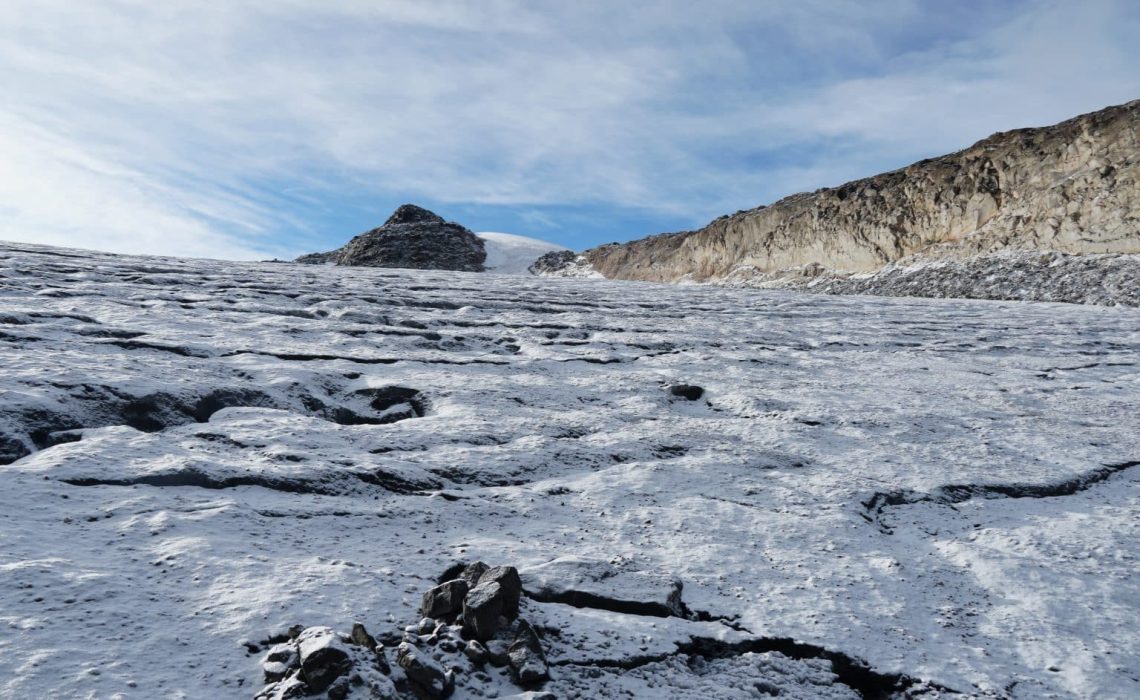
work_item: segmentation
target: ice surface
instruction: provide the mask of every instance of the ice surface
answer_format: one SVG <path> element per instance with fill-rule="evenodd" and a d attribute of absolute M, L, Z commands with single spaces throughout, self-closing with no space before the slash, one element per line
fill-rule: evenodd
<path fill-rule="evenodd" d="M 565 250 L 564 246 L 538 239 L 513 234 L 493 232 L 482 232 L 475 234 L 483 240 L 487 256 L 484 266 L 487 272 L 498 274 L 530 275 L 528 268 L 542 255 L 552 251 Z"/>
<path fill-rule="evenodd" d="M 613 565 L 624 598 L 628 580 L 681 581 L 686 615 L 661 617 L 524 599 L 523 616 L 544 633 L 552 679 L 545 688 L 560 697 L 817 697 L 858 697 L 841 658 L 928 683 L 923 696 L 1029 698 L 1128 698 L 1140 696 L 1140 575 L 1140 314 L 1136 309 L 973 301 L 816 296 L 782 292 L 473 274 L 134 258 L 4 243 L 0 249 L 0 457 L 0 583 L 0 697 L 250 698 L 263 686 L 260 664 L 271 639 L 294 625 L 326 625 L 344 634 L 358 620 L 375 633 L 416 623 L 421 596 L 451 564 L 478 560 L 530 570 L 565 557 Z M 415 389 L 423 410 L 391 423 L 337 419 L 386 417 L 369 403 L 389 386 Z M 705 389 L 694 402 L 670 394 L 677 383 Z M 487 688 L 519 693 L 494 673 Z M 455 697 L 474 697 L 475 685 L 459 685 Z"/>

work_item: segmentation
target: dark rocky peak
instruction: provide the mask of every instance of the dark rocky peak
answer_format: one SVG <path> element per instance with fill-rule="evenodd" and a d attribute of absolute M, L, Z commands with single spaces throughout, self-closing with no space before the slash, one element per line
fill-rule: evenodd
<path fill-rule="evenodd" d="M 427 223 L 444 224 L 445 220 L 434 213 L 421 207 L 411 204 L 404 204 L 397 208 L 395 212 L 389 217 L 383 226 L 388 226 L 396 224 Z"/>
<path fill-rule="evenodd" d="M 416 205 L 404 204 L 391 215 L 384 225 L 356 236 L 338 250 L 301 256 L 296 261 L 302 263 L 416 269 L 436 269 L 478 272 L 483 271 L 486 253 L 483 241 L 471 231 L 459 224 L 446 221 L 434 213 Z"/>

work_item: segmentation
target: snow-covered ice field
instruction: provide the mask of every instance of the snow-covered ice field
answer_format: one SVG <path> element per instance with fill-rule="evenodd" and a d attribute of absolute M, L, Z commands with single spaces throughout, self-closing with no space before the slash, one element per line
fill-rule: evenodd
<path fill-rule="evenodd" d="M 540 256 L 552 251 L 565 250 L 563 246 L 543 240 L 508 233 L 482 232 L 476 234 L 484 243 L 487 256 L 484 264 L 486 271 L 497 274 L 510 274 L 529 275 L 528 269 Z"/>
<path fill-rule="evenodd" d="M 592 588 L 600 605 L 583 607 L 524 599 L 524 615 L 542 631 L 555 697 L 782 698 L 874 697 L 892 686 L 913 697 L 1140 698 L 1140 310 L 1066 305 L 851 297 L 512 276 L 135 258 L 3 243 L 0 254 L 0 696 L 14 698 L 252 698 L 262 686 L 263 641 L 299 623 L 347 630 L 358 620 L 378 635 L 417 622 L 421 595 L 449 565 L 476 560 L 518 566 L 529 579 Z M 455 698 L 520 693 L 499 671 L 460 674 Z M 646 614 L 636 604 L 658 604 L 674 580 L 683 583 L 681 613 Z M 704 389 L 693 401 L 671 390 L 681 384 Z"/>

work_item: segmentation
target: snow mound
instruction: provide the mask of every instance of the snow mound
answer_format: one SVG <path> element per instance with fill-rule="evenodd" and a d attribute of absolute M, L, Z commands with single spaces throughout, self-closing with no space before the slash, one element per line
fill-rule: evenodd
<path fill-rule="evenodd" d="M 553 251 L 566 250 L 564 246 L 547 241 L 513 234 L 494 232 L 481 232 L 476 234 L 484 243 L 487 257 L 484 266 L 486 271 L 492 273 L 522 275 L 530 274 L 528 268 L 543 254 Z"/>

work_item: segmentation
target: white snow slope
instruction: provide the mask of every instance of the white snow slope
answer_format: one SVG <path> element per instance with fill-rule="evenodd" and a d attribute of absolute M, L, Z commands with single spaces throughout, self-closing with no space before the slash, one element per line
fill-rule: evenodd
<path fill-rule="evenodd" d="M 564 246 L 538 239 L 513 234 L 492 232 L 482 232 L 475 234 L 484 241 L 487 257 L 484 265 L 487 272 L 500 274 L 529 275 L 528 267 L 544 254 L 552 251 L 567 250 Z"/>
<path fill-rule="evenodd" d="M 0 249 L 0 444 L 12 461 L 0 468 L 0 696 L 7 698 L 251 698 L 262 686 L 263 641 L 297 623 L 346 630 L 359 620 L 377 635 L 417 622 L 420 596 L 451 563 L 476 560 L 516 566 L 546 584 L 572 586 L 589 571 L 624 597 L 657 595 L 662 580 L 681 580 L 686 613 L 667 618 L 524 599 L 524 614 L 543 631 L 555 697 L 746 698 L 873 698 L 887 682 L 911 697 L 1140 698 L 1140 314 L 1134 309 L 994 302 L 818 296 L 782 292 L 470 274 L 138 258 L 3 243 Z M 501 669 L 460 669 L 456 698 L 518 693 Z M 422 411 L 368 405 L 392 385 L 419 391 Z M 697 401 L 672 395 L 677 382 L 705 388 Z"/>

